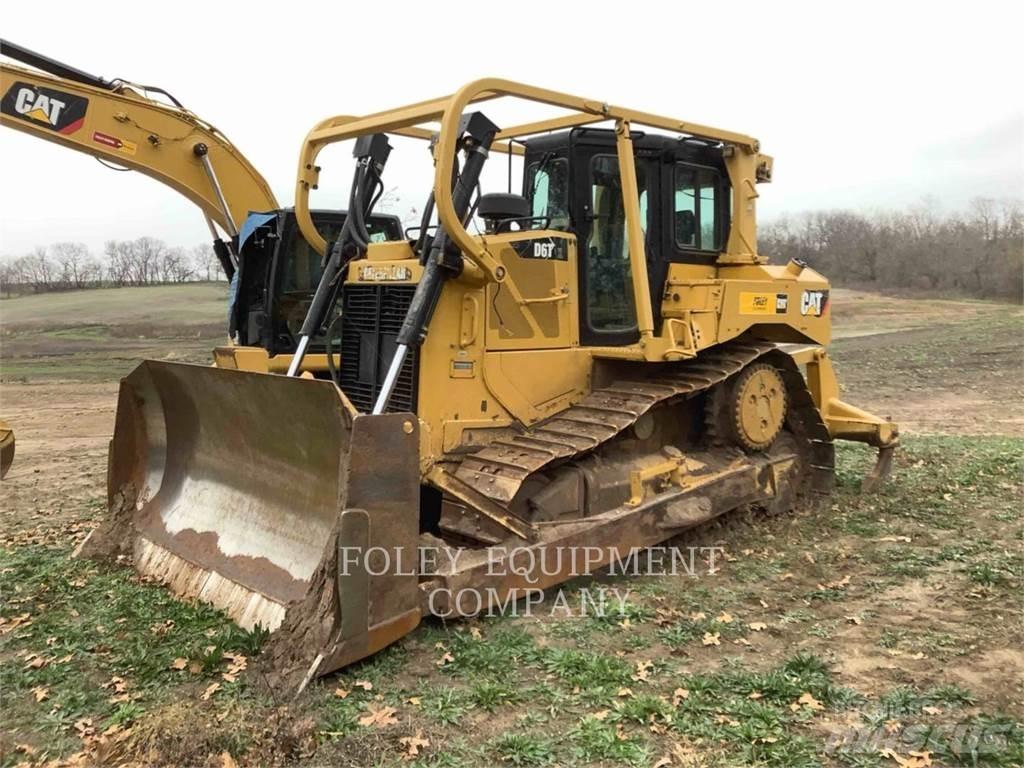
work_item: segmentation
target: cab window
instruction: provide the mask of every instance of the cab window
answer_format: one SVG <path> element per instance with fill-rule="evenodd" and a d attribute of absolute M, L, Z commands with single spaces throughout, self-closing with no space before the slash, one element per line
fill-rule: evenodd
<path fill-rule="evenodd" d="M 676 164 L 674 174 L 674 209 L 673 222 L 675 242 L 679 248 L 712 251 L 721 250 L 721 223 L 719 219 L 719 199 L 721 185 L 719 173 L 712 169 Z"/>
<path fill-rule="evenodd" d="M 531 204 L 531 215 L 536 219 L 548 219 L 547 228 L 567 231 L 570 225 L 568 209 L 568 161 L 564 158 L 549 158 L 528 166 L 526 188 Z M 534 227 L 545 227 L 545 221 L 536 221 Z"/>

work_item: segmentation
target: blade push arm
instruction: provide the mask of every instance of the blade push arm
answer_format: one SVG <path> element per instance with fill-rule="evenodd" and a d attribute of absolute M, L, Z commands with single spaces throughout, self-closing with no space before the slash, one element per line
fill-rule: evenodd
<path fill-rule="evenodd" d="M 277 201 L 263 177 L 219 130 L 183 107 L 163 103 L 144 96 L 146 89 L 120 81 L 107 81 L 0 40 L 0 53 L 55 73 L 51 75 L 0 61 L 0 124 L 150 176 L 179 192 L 199 207 L 208 220 L 216 222 L 225 232 L 234 235 L 249 212 L 277 209 Z"/>

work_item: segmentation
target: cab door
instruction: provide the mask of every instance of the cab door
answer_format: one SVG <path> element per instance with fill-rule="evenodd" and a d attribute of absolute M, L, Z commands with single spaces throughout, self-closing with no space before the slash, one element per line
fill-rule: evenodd
<path fill-rule="evenodd" d="M 574 149 L 574 206 L 578 213 L 575 227 L 579 242 L 579 274 L 580 296 L 579 322 L 581 343 L 590 346 L 621 346 L 635 343 L 639 337 L 621 179 L 614 143 L 606 146 L 580 145 Z M 641 217 L 645 227 L 645 249 L 648 262 L 657 258 L 657 242 L 650 236 L 655 206 L 648 205 L 653 190 L 657 190 L 657 162 L 638 154 L 636 161 Z"/>

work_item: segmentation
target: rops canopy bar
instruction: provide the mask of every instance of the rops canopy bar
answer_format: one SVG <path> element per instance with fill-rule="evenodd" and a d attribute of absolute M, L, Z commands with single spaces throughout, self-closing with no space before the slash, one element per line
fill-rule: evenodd
<path fill-rule="evenodd" d="M 503 97 L 512 97 L 575 111 L 571 114 L 501 129 L 495 139 L 507 139 L 608 120 L 655 128 L 725 143 L 737 149 L 729 166 L 734 193 L 733 231 L 727 251 L 736 256 L 754 255 L 755 249 L 752 214 L 759 146 L 758 141 L 747 135 L 616 106 L 594 100 L 496 78 L 473 81 L 451 95 L 361 117 L 339 116 L 322 121 L 307 135 L 300 154 L 295 200 L 296 217 L 304 238 L 322 255 L 326 252 L 327 243 L 314 226 L 309 210 L 309 191 L 317 187 L 320 168 L 315 164 L 320 151 L 327 145 L 379 132 L 430 140 L 436 136 L 434 194 L 440 224 L 460 249 L 493 280 L 501 281 L 504 275 L 481 241 L 472 237 L 455 214 L 450 185 L 454 161 L 459 120 L 468 105 Z M 522 149 L 496 140 L 491 150 L 520 154 Z M 428 126 L 440 121 L 439 133 Z"/>

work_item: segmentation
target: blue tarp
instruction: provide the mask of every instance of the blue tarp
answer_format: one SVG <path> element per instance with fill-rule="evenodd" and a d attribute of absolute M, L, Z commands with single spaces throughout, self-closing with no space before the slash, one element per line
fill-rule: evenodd
<path fill-rule="evenodd" d="M 245 243 L 259 227 L 275 219 L 277 215 L 277 211 L 272 212 L 250 212 L 239 231 L 238 240 L 238 253 L 241 254 Z M 228 307 L 229 326 L 234 312 L 234 307 L 237 295 L 239 270 L 236 270 L 230 282 L 229 288 Z"/>
<path fill-rule="evenodd" d="M 242 247 L 247 240 L 255 231 L 259 227 L 276 218 L 277 212 L 249 212 L 249 213 L 239 232 L 239 252 L 241 252 Z"/>

